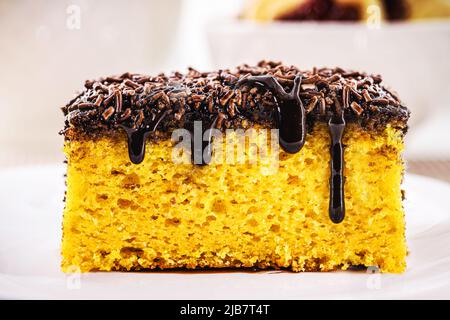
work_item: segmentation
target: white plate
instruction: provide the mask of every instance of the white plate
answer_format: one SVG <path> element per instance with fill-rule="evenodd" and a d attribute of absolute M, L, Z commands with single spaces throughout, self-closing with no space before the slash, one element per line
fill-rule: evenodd
<path fill-rule="evenodd" d="M 60 258 L 59 254 L 64 187 L 63 166 L 44 166 L 12 169 L 0 171 L 0 298 L 76 298 L 190 299 L 309 299 L 318 298 L 325 299 L 340 298 L 347 299 L 358 298 L 362 299 L 379 298 L 391 299 L 400 298 L 450 298 L 450 185 L 421 176 L 407 175 L 405 181 L 408 199 L 406 203 L 407 235 L 410 252 L 407 271 L 403 275 L 381 274 L 371 274 L 364 272 L 298 273 L 284 272 L 187 272 L 114 273 L 64 274 L 59 269 Z"/>

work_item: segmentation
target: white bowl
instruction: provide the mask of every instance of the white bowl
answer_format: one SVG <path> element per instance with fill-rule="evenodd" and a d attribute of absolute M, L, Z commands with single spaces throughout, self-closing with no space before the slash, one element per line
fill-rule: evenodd
<path fill-rule="evenodd" d="M 441 21 L 413 23 L 409 22 L 388 24 L 381 25 L 380 29 L 372 29 L 361 23 L 276 22 L 263 24 L 234 20 L 215 22 L 215 24 L 208 27 L 208 37 L 212 55 L 212 60 L 216 68 L 230 67 L 243 63 L 255 63 L 262 59 L 277 60 L 303 68 L 327 66 L 331 67 L 338 66 L 382 75 L 385 83 L 399 94 L 403 101 L 412 111 L 411 125 L 426 117 L 426 109 L 439 107 L 450 102 L 450 21 Z"/>

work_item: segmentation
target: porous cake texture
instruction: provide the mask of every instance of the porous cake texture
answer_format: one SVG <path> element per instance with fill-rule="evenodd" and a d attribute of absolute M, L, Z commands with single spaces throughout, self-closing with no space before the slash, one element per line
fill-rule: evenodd
<path fill-rule="evenodd" d="M 67 158 L 67 191 L 63 222 L 62 267 L 64 271 L 97 271 L 187 268 L 284 268 L 296 271 L 328 271 L 358 266 L 378 266 L 382 272 L 400 273 L 405 270 L 406 243 L 401 184 L 403 172 L 402 150 L 408 112 L 394 94 L 380 85 L 382 78 L 338 69 L 322 69 L 306 71 L 272 62 L 262 62 L 256 67 L 245 66 L 214 73 L 201 73 L 192 69 L 185 75 L 177 73 L 167 76 L 150 77 L 126 74 L 87 82 L 85 90 L 63 108 L 66 118 L 64 151 Z M 189 128 L 195 119 L 220 130 L 241 128 L 256 128 L 258 133 L 287 123 L 276 119 L 275 108 L 282 102 L 269 87 L 249 82 L 241 87 L 238 82 L 245 78 L 270 75 L 288 91 L 294 87 L 300 73 L 304 86 L 298 88 L 305 114 L 306 135 L 301 150 L 293 153 L 281 147 L 275 171 L 267 173 L 262 162 L 246 163 L 214 161 L 201 165 L 190 163 L 190 149 L 183 155 L 187 161 L 174 164 L 173 151 L 177 143 L 169 137 L 175 128 Z M 332 159 L 329 118 L 340 112 L 335 104 L 338 100 L 341 114 L 347 124 L 342 138 L 345 216 L 340 222 L 330 220 L 330 163 Z M 139 161 L 131 161 L 136 153 L 131 143 L 130 128 L 139 129 L 146 123 L 149 131 L 144 140 L 145 147 Z M 211 145 L 227 147 L 225 140 L 211 139 Z M 238 135 L 231 131 L 226 138 L 238 144 Z M 262 140 L 255 140 L 252 147 L 264 148 Z M 251 153 L 250 144 L 246 144 L 244 149 L 247 155 Z"/>

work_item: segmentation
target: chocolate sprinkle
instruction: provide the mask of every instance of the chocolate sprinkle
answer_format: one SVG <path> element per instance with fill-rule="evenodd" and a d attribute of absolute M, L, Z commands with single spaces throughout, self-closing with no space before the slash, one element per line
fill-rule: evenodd
<path fill-rule="evenodd" d="M 277 105 L 272 92 L 257 85 L 253 87 L 239 87 L 235 85 L 245 77 L 252 76 L 274 76 L 286 92 L 290 92 L 294 84 L 293 78 L 299 74 L 302 78 L 302 85 L 313 84 L 314 88 L 310 86 L 300 89 L 300 99 L 306 110 L 306 121 L 309 130 L 316 121 L 326 123 L 334 113 L 334 97 L 340 101 L 344 109 L 344 118 L 347 123 L 358 123 L 364 128 L 370 130 L 383 129 L 389 124 L 406 130 L 409 111 L 398 99 L 395 94 L 382 86 L 380 77 L 338 68 L 333 69 L 327 68 L 304 71 L 277 62 L 263 61 L 256 66 L 242 65 L 233 70 L 224 70 L 216 72 L 202 73 L 191 68 L 187 74 L 176 72 L 170 75 L 161 74 L 154 77 L 137 74 L 125 73 L 120 76 L 102 78 L 96 81 L 87 81 L 83 92 L 62 108 L 66 119 L 63 133 L 67 139 L 76 138 L 75 132 L 87 135 L 96 136 L 104 134 L 109 135 L 120 130 L 122 123 L 132 128 L 139 119 L 138 115 L 143 112 L 144 117 L 143 124 L 151 120 L 162 110 L 168 113 L 156 130 L 162 133 L 169 133 L 175 129 L 190 126 L 187 122 L 200 121 L 210 122 L 221 112 L 224 116 L 218 128 L 244 128 L 243 123 L 271 128 L 276 127 Z M 151 133 L 150 140 L 156 136 Z"/>

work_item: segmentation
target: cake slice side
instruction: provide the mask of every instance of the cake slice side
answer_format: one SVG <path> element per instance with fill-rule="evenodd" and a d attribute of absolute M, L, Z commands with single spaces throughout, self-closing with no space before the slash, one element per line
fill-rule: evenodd
<path fill-rule="evenodd" d="M 103 270 L 131 270 L 179 268 L 286 268 L 295 271 L 328 271 L 356 266 L 378 266 L 382 272 L 402 272 L 405 268 L 406 247 L 404 233 L 404 221 L 400 185 L 403 169 L 401 154 L 403 147 L 402 132 L 390 127 L 375 135 L 361 129 L 356 125 L 349 125 L 344 136 L 345 152 L 345 187 L 346 217 L 341 224 L 334 224 L 328 216 L 329 186 L 329 132 L 324 124 L 315 126 L 308 135 L 306 144 L 300 152 L 292 155 L 281 151 L 277 170 L 268 176 L 261 168 L 265 164 L 211 164 L 207 166 L 197 166 L 190 164 L 173 164 L 172 159 L 173 142 L 169 140 L 148 144 L 144 161 L 138 165 L 131 164 L 127 154 L 127 142 L 124 134 L 115 138 L 83 139 L 66 142 L 65 151 L 68 159 L 67 200 L 64 216 L 63 270 L 71 270 L 75 267 L 82 271 Z"/>

